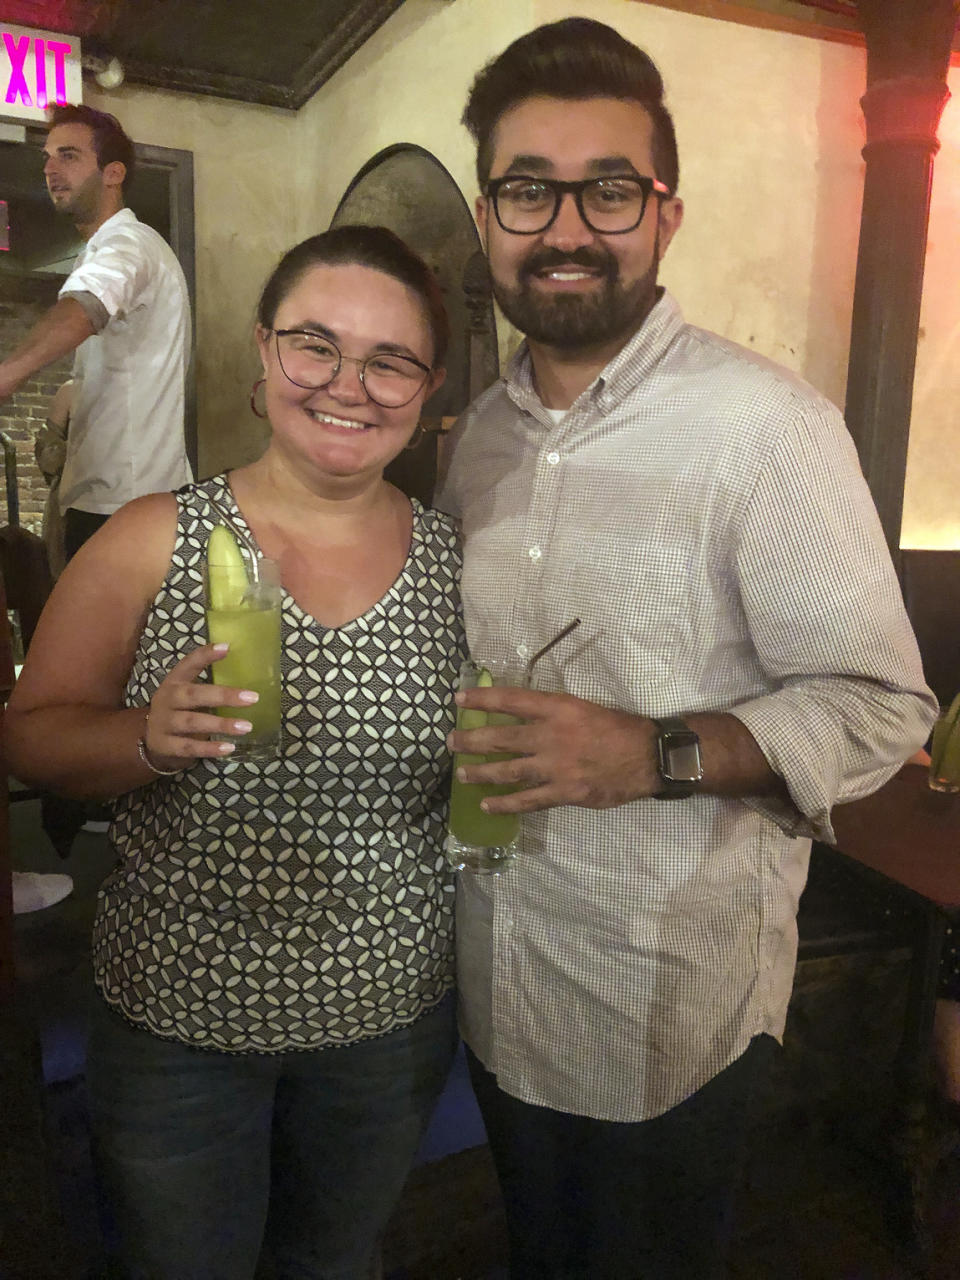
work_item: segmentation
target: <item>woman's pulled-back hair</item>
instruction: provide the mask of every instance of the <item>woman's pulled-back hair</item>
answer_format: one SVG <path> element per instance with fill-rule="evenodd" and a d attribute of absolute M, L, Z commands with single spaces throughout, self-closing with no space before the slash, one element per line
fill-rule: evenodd
<path fill-rule="evenodd" d="M 285 253 L 264 286 L 257 309 L 257 320 L 262 327 L 272 329 L 279 306 L 305 273 L 316 266 L 359 265 L 379 271 L 411 289 L 422 301 L 432 335 L 434 348 L 433 368 L 443 367 L 449 342 L 449 322 L 441 291 L 433 271 L 404 241 L 386 227 L 355 224 L 340 226 L 309 238 Z"/>
<path fill-rule="evenodd" d="M 591 19 L 574 17 L 543 25 L 517 39 L 478 73 L 472 85 L 462 120 L 477 144 L 477 175 L 482 189 L 490 175 L 495 127 L 504 113 L 529 97 L 542 96 L 571 100 L 607 97 L 636 101 L 647 110 L 653 122 L 653 158 L 657 177 L 675 193 L 679 178 L 677 146 L 672 116 L 664 104 L 664 86 L 659 70 L 647 54 L 607 25 Z"/>

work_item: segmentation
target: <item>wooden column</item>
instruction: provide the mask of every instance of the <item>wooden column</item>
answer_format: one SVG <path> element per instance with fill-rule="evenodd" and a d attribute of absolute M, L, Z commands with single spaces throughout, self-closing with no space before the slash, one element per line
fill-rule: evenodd
<path fill-rule="evenodd" d="M 861 101 L 867 130 L 865 186 L 854 300 L 845 414 L 895 562 L 899 565 L 900 529 L 934 156 L 939 147 L 936 131 L 948 93 L 946 77 L 960 0 L 924 0 L 919 5 L 898 0 L 859 0 L 859 12 L 867 43 L 867 90 Z"/>

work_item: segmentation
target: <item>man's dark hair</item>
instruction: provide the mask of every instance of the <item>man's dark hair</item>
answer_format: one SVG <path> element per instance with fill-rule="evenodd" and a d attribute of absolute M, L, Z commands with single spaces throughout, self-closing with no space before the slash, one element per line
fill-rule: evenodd
<path fill-rule="evenodd" d="M 504 113 L 533 95 L 572 100 L 607 97 L 636 101 L 648 111 L 653 123 L 653 154 L 656 176 L 675 193 L 679 178 L 677 146 L 672 116 L 663 102 L 664 88 L 660 72 L 647 54 L 608 25 L 586 18 L 569 18 L 539 27 L 519 38 L 480 71 L 472 84 L 462 120 L 477 144 L 477 173 L 481 188 L 490 175 L 495 127 Z"/>
<path fill-rule="evenodd" d="M 295 246 L 283 256 L 264 286 L 257 309 L 258 323 L 265 328 L 272 329 L 279 306 L 306 273 L 315 266 L 357 265 L 370 268 L 393 278 L 411 290 L 421 301 L 431 332 L 434 348 L 432 368 L 443 367 L 449 343 L 450 328 L 442 293 L 433 271 L 408 244 L 384 226 L 352 224 L 342 225 L 311 237 Z"/>
<path fill-rule="evenodd" d="M 55 126 L 77 124 L 89 126 L 93 134 L 93 145 L 97 158 L 98 167 L 102 172 L 109 163 L 120 161 L 125 167 L 125 176 L 122 184 L 124 193 L 128 191 L 135 169 L 134 146 L 117 119 L 111 114 L 99 111 L 86 105 L 74 105 L 66 104 L 52 108 L 48 113 L 48 131 Z"/>

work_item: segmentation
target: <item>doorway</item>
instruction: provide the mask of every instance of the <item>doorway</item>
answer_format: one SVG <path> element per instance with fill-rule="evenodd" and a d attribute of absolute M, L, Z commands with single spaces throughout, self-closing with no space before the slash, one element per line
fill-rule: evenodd
<path fill-rule="evenodd" d="M 0 253 L 0 349 L 7 351 L 16 345 L 33 322 L 53 303 L 83 244 L 71 223 L 55 214 L 43 181 L 41 155 L 45 140 L 45 129 L 28 127 L 23 142 L 0 142 L 0 201 L 5 202 L 8 225 L 7 250 Z M 195 317 L 195 258 L 193 153 L 135 142 L 136 172 L 125 202 L 141 220 L 151 226 L 170 243 L 184 271 L 192 313 Z M 55 390 L 70 376 L 71 355 L 41 371 L 18 391 L 15 401 L 0 407 L 0 427 L 14 447 L 20 522 L 39 531 L 46 488 L 33 459 L 33 439 Z M 187 453 L 195 472 L 197 465 L 197 440 L 194 325 L 185 401 L 185 433 Z M 0 493 L 0 523 L 8 522 L 7 498 Z"/>

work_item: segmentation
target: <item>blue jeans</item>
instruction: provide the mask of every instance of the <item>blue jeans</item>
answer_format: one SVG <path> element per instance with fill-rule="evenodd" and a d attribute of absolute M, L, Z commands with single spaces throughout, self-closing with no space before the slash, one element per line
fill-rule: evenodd
<path fill-rule="evenodd" d="M 88 1078 L 95 1161 L 116 1257 L 129 1280 L 252 1280 L 260 1260 L 277 1280 L 366 1280 L 381 1232 L 397 1200 L 450 1065 L 456 1043 L 453 1000 L 449 997 L 411 1025 L 374 1040 L 311 1052 L 237 1055 L 200 1050 L 130 1026 L 97 998 L 88 1053 Z"/>

